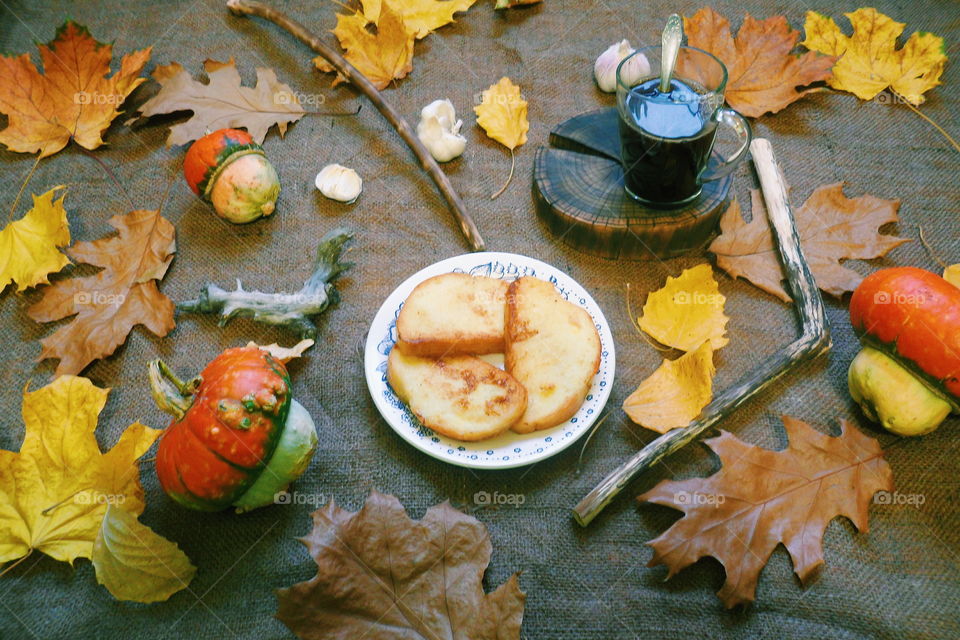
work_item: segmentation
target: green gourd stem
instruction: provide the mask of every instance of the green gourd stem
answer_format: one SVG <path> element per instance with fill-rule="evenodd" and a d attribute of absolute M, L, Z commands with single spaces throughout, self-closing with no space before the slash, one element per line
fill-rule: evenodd
<path fill-rule="evenodd" d="M 181 381 L 163 361 L 158 359 L 149 362 L 148 367 L 152 395 L 158 407 L 178 420 L 182 419 L 193 403 L 193 397 L 203 380 L 198 376 L 187 382 Z"/>

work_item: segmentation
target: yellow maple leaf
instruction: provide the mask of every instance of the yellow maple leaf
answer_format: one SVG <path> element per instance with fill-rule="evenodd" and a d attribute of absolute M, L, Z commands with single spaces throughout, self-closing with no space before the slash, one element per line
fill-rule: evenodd
<path fill-rule="evenodd" d="M 955 286 L 960 287 L 960 264 L 955 264 L 945 267 L 943 273 L 943 278 Z"/>
<path fill-rule="evenodd" d="M 25 425 L 24 441 L 19 453 L 0 449 L 0 562 L 5 562 L 38 550 L 58 560 L 72 563 L 77 557 L 89 558 L 108 503 L 115 503 L 139 516 L 145 505 L 136 460 L 146 452 L 161 432 L 137 422 L 127 427 L 115 446 L 106 453 L 101 453 L 94 435 L 98 417 L 106 402 L 108 391 L 95 387 L 88 379 L 67 375 L 36 391 L 24 391 L 22 412 Z"/>
<path fill-rule="evenodd" d="M 0 292 L 11 282 L 16 282 L 18 291 L 41 284 L 48 283 L 48 275 L 60 270 L 71 261 L 57 248 L 69 245 L 71 240 L 66 212 L 63 205 L 64 195 L 54 201 L 54 193 L 64 186 L 56 186 L 40 196 L 33 195 L 33 207 L 20 219 L 11 223 L 0 232 Z"/>
<path fill-rule="evenodd" d="M 802 44 L 811 50 L 839 57 L 832 70 L 833 74 L 827 83 L 835 89 L 850 92 L 864 100 L 870 100 L 887 88 L 915 106 L 924 102 L 924 93 L 938 85 L 947 59 L 943 39 L 930 33 L 914 32 L 900 50 L 896 49 L 896 40 L 902 33 L 906 24 L 897 22 L 872 8 L 861 8 L 846 14 L 854 30 L 851 36 L 845 35 L 833 19 L 812 11 L 807 12 L 805 26 L 806 38 Z"/>
<path fill-rule="evenodd" d="M 467 11 L 477 0 L 389 0 L 390 6 L 399 13 L 405 23 L 414 33 L 416 39 L 422 39 L 438 28 L 453 22 L 453 14 L 458 12 Z M 384 0 L 361 0 L 363 14 L 374 24 L 379 24 L 381 9 Z"/>
<path fill-rule="evenodd" d="M 138 76 L 150 57 L 151 47 L 124 56 L 119 71 L 109 77 L 113 46 L 97 42 L 85 27 L 68 20 L 57 32 L 54 40 L 46 45 L 38 45 L 44 71 L 41 76 L 27 53 L 17 56 L 0 56 L 0 112 L 8 115 L 8 127 L 0 132 L 0 141 L 12 151 L 30 153 L 40 152 L 40 157 L 50 156 L 63 149 L 72 138 L 82 147 L 92 150 L 103 144 L 101 135 L 119 113 L 119 108 L 129 94 L 146 79 Z"/>
<path fill-rule="evenodd" d="M 674 428 L 686 427 L 712 399 L 712 380 L 715 370 L 712 359 L 713 351 L 708 340 L 704 341 L 698 348 L 685 354 L 676 360 L 664 360 L 655 372 L 640 384 L 638 388 L 624 401 L 623 408 L 633 422 L 662 434 Z"/>
<path fill-rule="evenodd" d="M 715 351 L 728 343 L 725 327 L 729 318 L 723 314 L 725 297 L 720 293 L 710 264 L 702 264 L 685 270 L 676 278 L 668 277 L 664 287 L 649 294 L 643 309 L 643 316 L 638 319 L 639 327 L 662 344 L 689 352 L 707 340 Z"/>
<path fill-rule="evenodd" d="M 512 150 L 526 142 L 529 125 L 527 118 L 527 102 L 522 97 L 519 86 L 515 85 L 508 77 L 504 77 L 497 83 L 492 85 L 482 93 L 480 104 L 473 107 L 477 117 L 477 124 L 482 127 L 488 136 Z"/>
<path fill-rule="evenodd" d="M 361 11 L 350 14 L 337 14 L 337 25 L 333 31 L 345 51 L 344 57 L 376 86 L 378 90 L 384 89 L 395 79 L 403 79 L 413 68 L 412 62 L 415 38 L 414 31 L 406 25 L 400 15 L 392 9 L 390 3 L 384 2 L 380 7 L 376 32 L 372 33 L 367 27 L 373 22 Z M 321 72 L 331 72 L 335 69 L 324 58 L 318 56 L 312 61 Z M 339 74 L 333 84 L 345 81 Z"/>

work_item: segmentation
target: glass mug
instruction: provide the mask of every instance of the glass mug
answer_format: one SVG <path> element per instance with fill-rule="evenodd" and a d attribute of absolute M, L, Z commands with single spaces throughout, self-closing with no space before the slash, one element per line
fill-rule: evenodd
<path fill-rule="evenodd" d="M 750 125 L 739 113 L 723 106 L 728 71 L 720 60 L 705 51 L 691 47 L 680 47 L 669 93 L 660 93 L 661 46 L 650 46 L 638 50 L 623 60 L 617 68 L 617 104 L 625 187 L 627 194 L 644 205 L 659 208 L 676 208 L 690 203 L 700 195 L 703 183 L 726 176 L 734 170 L 746 154 L 752 137 Z M 711 155 L 719 124 L 732 127 L 741 145 L 729 159 L 711 163 Z M 632 57 L 641 55 L 647 56 L 650 71 L 642 77 L 627 77 L 633 74 Z"/>

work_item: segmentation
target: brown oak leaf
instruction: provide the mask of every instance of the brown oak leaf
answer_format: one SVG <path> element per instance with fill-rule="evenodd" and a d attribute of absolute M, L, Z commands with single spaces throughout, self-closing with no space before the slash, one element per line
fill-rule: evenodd
<path fill-rule="evenodd" d="M 120 233 L 90 242 L 78 242 L 66 252 L 77 262 L 102 267 L 102 271 L 91 276 L 61 280 L 44 289 L 43 298 L 29 308 L 28 315 L 37 322 L 49 322 L 76 315 L 74 319 L 40 342 L 43 348 L 39 359 L 60 358 L 56 375 L 78 373 L 94 360 L 108 356 L 123 343 L 135 324 L 143 324 L 157 336 L 165 336 L 174 326 L 174 304 L 158 290 L 157 281 L 164 276 L 176 250 L 174 226 L 156 211 L 139 210 L 113 217 L 108 221 Z"/>
<path fill-rule="evenodd" d="M 794 214 L 797 229 L 806 258 L 820 289 L 837 297 L 856 288 L 864 276 L 841 265 L 843 259 L 868 259 L 882 256 L 910 239 L 879 233 L 879 227 L 898 220 L 899 200 L 886 200 L 869 195 L 848 199 L 843 193 L 844 182 L 818 187 Z M 774 244 L 764 203 L 759 191 L 752 190 L 752 218 L 749 223 L 744 220 L 738 201 L 734 199 L 721 218 L 720 227 L 721 233 L 707 249 L 716 255 L 718 266 L 735 278 L 742 275 L 756 286 L 788 302 L 792 300 L 781 284 L 785 277 L 782 271 L 777 250 Z"/>
<path fill-rule="evenodd" d="M 728 70 L 728 82 L 725 95 L 727 103 L 734 109 L 749 117 L 758 117 L 768 112 L 776 113 L 806 94 L 817 89 L 797 89 L 829 78 L 835 57 L 809 52 L 799 55 L 792 54 L 800 35 L 790 27 L 784 16 L 775 16 L 760 21 L 747 14 L 735 39 L 732 35 L 729 21 L 709 7 L 705 7 L 689 18 L 683 19 L 689 45 L 710 52 L 722 61 Z"/>
<path fill-rule="evenodd" d="M 82 147 L 92 150 L 103 144 L 102 135 L 119 112 L 118 108 L 135 88 L 146 80 L 138 76 L 150 57 L 151 47 L 123 56 L 119 71 L 108 77 L 112 56 L 112 45 L 98 43 L 85 27 L 69 20 L 58 29 L 54 40 L 46 45 L 38 45 L 43 66 L 43 74 L 39 73 L 29 54 L 8 57 L 0 55 L 0 112 L 8 115 L 8 127 L 0 132 L 0 142 L 15 152 L 39 153 L 41 158 L 56 154 L 73 139 Z"/>
<path fill-rule="evenodd" d="M 313 514 L 314 529 L 302 540 L 319 568 L 313 579 L 279 590 L 278 618 L 299 637 L 310 640 L 333 638 L 375 638 L 383 640 L 466 638 L 473 640 L 519 640 L 525 597 L 518 584 L 518 573 L 490 594 L 483 592 L 482 577 L 490 559 L 492 547 L 487 529 L 476 519 L 453 508 L 448 502 L 429 508 L 421 521 L 410 520 L 397 498 L 373 491 L 360 511 L 351 513 L 330 503 Z"/>
<path fill-rule="evenodd" d="M 659 537 L 647 543 L 655 551 L 647 566 L 667 565 L 670 577 L 705 556 L 714 556 L 725 568 L 726 580 L 718 595 L 727 608 L 754 601 L 758 577 L 778 544 L 783 544 L 790 555 L 797 575 L 803 584 L 823 562 L 822 538 L 831 520 L 838 516 L 848 517 L 860 532 L 868 532 L 868 508 L 876 491 L 893 491 L 892 472 L 877 441 L 841 420 L 841 434 L 833 438 L 794 418 L 782 416 L 789 442 L 785 450 L 773 451 L 747 444 L 726 431 L 705 442 L 719 457 L 723 467 L 711 477 L 662 482 L 637 499 L 683 511 L 685 515 Z"/>
<path fill-rule="evenodd" d="M 225 63 L 209 59 L 203 63 L 210 82 L 204 83 L 193 79 L 189 72 L 176 62 L 157 67 L 151 75 L 161 86 L 161 90 L 139 108 L 141 118 L 182 111 L 192 111 L 193 115 L 188 121 L 171 126 L 166 146 L 184 145 L 203 136 L 210 131 L 226 128 L 245 128 L 256 142 L 262 143 L 272 125 L 277 125 L 281 138 L 285 133 L 288 125 L 302 118 L 305 113 L 296 95 L 289 86 L 279 81 L 274 71 L 268 68 L 256 68 L 257 80 L 255 87 L 242 86 L 240 75 L 232 58 Z"/>

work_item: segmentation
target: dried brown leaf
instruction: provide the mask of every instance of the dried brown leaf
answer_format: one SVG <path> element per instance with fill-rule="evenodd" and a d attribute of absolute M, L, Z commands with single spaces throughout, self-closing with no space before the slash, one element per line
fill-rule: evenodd
<path fill-rule="evenodd" d="M 878 442 L 842 420 L 839 437 L 827 436 L 800 420 L 783 416 L 789 444 L 783 451 L 773 451 L 747 444 L 726 431 L 705 443 L 719 456 L 723 467 L 711 477 L 661 482 L 638 499 L 683 511 L 686 515 L 649 544 L 655 552 L 647 566 L 666 565 L 669 570 L 668 578 L 707 555 L 718 559 L 726 570 L 726 580 L 718 595 L 727 608 L 753 601 L 759 576 L 777 545 L 782 543 L 790 554 L 797 576 L 804 583 L 823 562 L 822 538 L 831 520 L 839 515 L 849 518 L 860 532 L 868 532 L 868 508 L 876 491 L 893 491 L 893 475 Z"/>
<path fill-rule="evenodd" d="M 843 259 L 869 259 L 883 256 L 909 239 L 879 233 L 879 227 L 898 220 L 899 200 L 886 200 L 869 195 L 848 199 L 843 193 L 844 182 L 817 187 L 803 205 L 794 210 L 796 225 L 807 260 L 820 289 L 837 297 L 856 288 L 863 278 L 860 274 L 841 265 Z M 721 233 L 707 249 L 716 255 L 718 266 L 734 277 L 744 277 L 760 288 L 787 302 L 791 300 L 781 283 L 785 279 L 771 233 L 764 203 L 759 191 L 752 190 L 752 220 L 748 223 L 744 219 L 738 202 L 734 199 L 720 221 Z"/>
<path fill-rule="evenodd" d="M 685 30 L 690 46 L 706 50 L 720 59 L 727 67 L 729 80 L 725 95 L 727 103 L 733 108 L 746 116 L 757 117 L 769 112 L 776 113 L 814 89 L 797 89 L 829 78 L 835 58 L 812 52 L 794 56 L 793 52 L 800 34 L 791 28 L 784 16 L 775 16 L 759 21 L 747 14 L 735 40 L 731 33 L 729 21 L 709 7 L 705 7 L 689 18 L 685 18 Z"/>
<path fill-rule="evenodd" d="M 270 127 L 276 124 L 282 138 L 289 124 L 298 120 L 306 113 L 290 86 L 279 81 L 274 71 L 268 68 L 257 68 L 257 81 L 254 87 L 241 86 L 241 78 L 232 58 L 226 63 L 208 59 L 203 63 L 209 79 L 208 83 L 197 81 L 179 64 L 175 62 L 157 67 L 151 75 L 162 87 L 158 94 L 140 106 L 140 117 L 184 111 L 193 111 L 192 117 L 185 122 L 171 126 L 166 146 L 184 145 L 205 135 L 209 132 L 224 128 L 245 128 L 256 142 L 262 143 Z"/>
<path fill-rule="evenodd" d="M 492 547 L 486 528 L 476 519 L 453 508 L 448 502 L 429 508 L 421 521 L 410 520 L 397 498 L 373 491 L 359 512 L 344 511 L 332 502 L 313 514 L 314 528 L 303 540 L 319 569 L 314 579 L 279 590 L 278 618 L 300 638 L 315 640 L 331 638 L 375 638 L 383 640 L 466 638 L 473 640 L 498 640 L 519 639 L 525 595 L 519 588 L 517 573 L 490 594 L 483 592 L 482 577 L 490 559 Z"/>
<path fill-rule="evenodd" d="M 138 210 L 127 214 L 112 217 L 109 222 L 119 231 L 119 235 L 109 236 L 90 242 L 78 242 L 66 252 L 77 262 L 102 267 L 102 271 L 91 276 L 62 280 L 44 289 L 44 297 L 29 308 L 28 315 L 37 322 L 49 322 L 75 315 L 74 319 L 40 342 L 43 348 L 39 359 L 60 358 L 56 375 L 78 373 L 94 360 L 108 356 L 123 343 L 135 324 L 143 324 L 157 336 L 165 336 L 174 326 L 174 304 L 158 290 L 157 281 L 164 276 L 176 250 L 174 226 L 156 211 Z"/>

